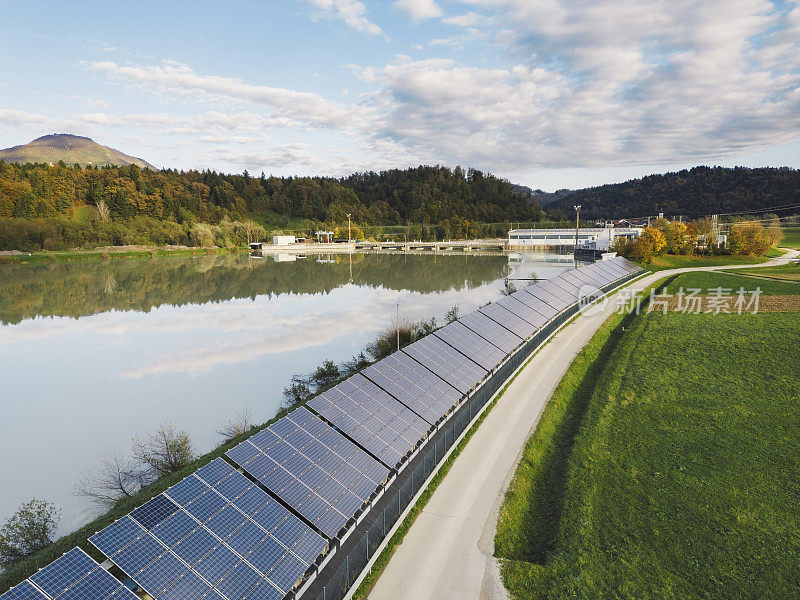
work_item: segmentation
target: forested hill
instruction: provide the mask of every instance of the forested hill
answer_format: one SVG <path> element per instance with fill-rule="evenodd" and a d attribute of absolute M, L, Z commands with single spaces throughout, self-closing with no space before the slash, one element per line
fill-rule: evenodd
<path fill-rule="evenodd" d="M 654 175 L 617 184 L 612 184 L 579 190 L 547 207 L 560 208 L 568 214 L 573 212 L 573 205 L 582 204 L 581 214 L 587 218 L 622 218 L 655 215 L 662 211 L 667 215 L 707 215 L 759 209 L 800 202 L 800 171 L 787 168 L 748 168 L 696 167 L 692 169 L 660 175 Z"/>
<path fill-rule="evenodd" d="M 246 172 L 242 175 L 229 175 L 208 171 L 148 170 L 132 165 L 122 167 L 82 168 L 78 166 L 33 164 L 4 164 L 0 161 L 0 218 L 16 217 L 29 219 L 72 215 L 83 206 L 96 207 L 102 201 L 108 208 L 112 219 L 141 215 L 180 223 L 192 219 L 209 222 L 251 214 L 304 218 L 329 223 L 346 223 L 348 212 L 355 223 L 384 225 L 414 223 L 435 224 L 453 218 L 484 222 L 539 219 L 539 207 L 523 194 L 516 193 L 511 183 L 480 171 L 427 166 L 401 170 L 361 173 L 340 179 L 319 177 L 252 177 Z"/>
<path fill-rule="evenodd" d="M 423 166 L 409 169 L 362 173 L 339 179 L 327 177 L 275 177 L 225 174 L 212 171 L 145 170 L 135 165 L 94 167 L 64 164 L 6 164 L 0 160 L 0 249 L 35 250 L 130 244 L 241 245 L 242 239 L 212 232 L 254 219 L 268 230 L 297 229 L 312 235 L 317 226 L 346 228 L 348 212 L 355 226 L 416 225 L 427 233 L 423 234 L 410 227 L 407 234 L 449 238 L 505 235 L 509 221 L 537 221 L 543 216 L 538 203 L 506 180 L 472 169 Z"/>

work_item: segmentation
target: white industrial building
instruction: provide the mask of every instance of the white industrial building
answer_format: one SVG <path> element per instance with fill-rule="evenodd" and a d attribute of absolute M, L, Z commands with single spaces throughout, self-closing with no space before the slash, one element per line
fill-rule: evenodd
<path fill-rule="evenodd" d="M 273 235 L 273 244 L 277 246 L 285 246 L 292 245 L 296 243 L 296 239 L 294 235 Z"/>
<path fill-rule="evenodd" d="M 508 243 L 509 247 L 519 246 L 542 247 L 567 247 L 574 248 L 576 229 L 515 229 L 508 232 Z M 578 247 L 588 249 L 607 251 L 611 248 L 617 239 L 621 237 L 630 238 L 638 237 L 642 230 L 641 228 L 624 228 L 607 227 L 603 228 L 579 228 L 578 233 Z"/>

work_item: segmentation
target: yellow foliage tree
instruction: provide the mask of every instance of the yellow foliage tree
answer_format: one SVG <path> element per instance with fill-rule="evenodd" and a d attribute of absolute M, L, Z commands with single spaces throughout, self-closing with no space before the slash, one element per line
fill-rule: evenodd
<path fill-rule="evenodd" d="M 770 246 L 763 226 L 758 222 L 750 222 L 733 225 L 728 238 L 728 248 L 731 254 L 746 256 L 761 256 L 765 255 Z"/>
<path fill-rule="evenodd" d="M 662 231 L 654 227 L 648 227 L 643 230 L 641 235 L 636 240 L 631 243 L 630 255 L 633 259 L 646 264 L 651 262 L 653 257 L 663 252 L 667 245 L 666 237 Z"/>

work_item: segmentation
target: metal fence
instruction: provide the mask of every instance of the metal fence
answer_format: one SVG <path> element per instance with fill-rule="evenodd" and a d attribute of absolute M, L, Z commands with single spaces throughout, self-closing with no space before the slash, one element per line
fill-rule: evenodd
<path fill-rule="evenodd" d="M 467 400 L 458 408 L 435 444 L 423 448 L 423 456 L 413 471 L 399 487 L 383 509 L 377 512 L 372 523 L 319 593 L 313 600 L 342 600 L 351 586 L 360 575 L 379 546 L 400 516 L 461 434 L 470 424 L 484 406 L 509 378 L 554 331 L 578 312 L 579 308 L 576 304 L 567 308 L 533 336 L 526 344 L 513 355 Z M 602 288 L 602 292 L 607 292 L 638 276 L 638 272 Z"/>

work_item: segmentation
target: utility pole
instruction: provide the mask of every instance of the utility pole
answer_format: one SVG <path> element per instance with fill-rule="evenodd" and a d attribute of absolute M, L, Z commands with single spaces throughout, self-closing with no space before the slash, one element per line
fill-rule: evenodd
<path fill-rule="evenodd" d="M 348 220 L 348 244 L 351 243 L 351 214 L 349 213 L 347 214 Z"/>
<path fill-rule="evenodd" d="M 397 303 L 396 308 L 396 333 L 397 347 L 397 351 L 401 350 L 400 349 L 400 333 L 399 328 L 400 330 L 399 313 L 399 303 Z"/>
<path fill-rule="evenodd" d="M 576 210 L 576 221 L 575 244 L 575 250 L 577 251 L 578 247 L 579 227 L 579 217 L 581 206 L 582 205 L 574 205 L 574 209 Z"/>

